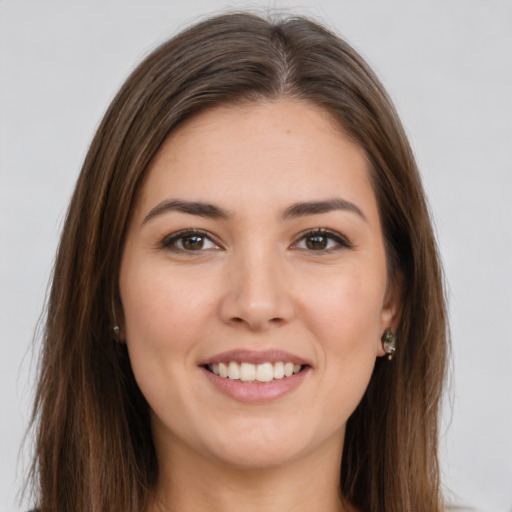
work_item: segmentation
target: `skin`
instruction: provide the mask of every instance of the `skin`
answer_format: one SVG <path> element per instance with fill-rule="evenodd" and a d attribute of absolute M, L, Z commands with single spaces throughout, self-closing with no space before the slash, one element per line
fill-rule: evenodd
<path fill-rule="evenodd" d="M 346 422 L 365 392 L 377 357 L 384 355 L 380 339 L 385 329 L 397 327 L 400 307 L 397 286 L 387 280 L 386 257 L 377 205 L 364 152 L 341 133 L 329 115 L 306 102 L 284 99 L 237 106 L 219 107 L 200 113 L 170 135 L 150 166 L 132 216 L 121 265 L 120 290 L 124 313 L 123 338 L 127 344 L 136 379 L 151 408 L 153 433 L 159 464 L 159 482 L 149 510 L 197 511 L 202 510 L 350 510 L 338 497 L 339 470 Z M 310 367 L 298 387 L 278 399 L 259 403 L 244 403 L 223 394 L 207 379 L 199 363 L 221 352 L 240 348 L 255 351 L 282 349 L 308 361 Z M 172 210 L 147 214 L 169 199 L 209 203 L 230 213 L 227 218 L 215 218 Z M 360 212 L 347 208 L 283 218 L 283 214 L 292 204 L 337 198 L 352 203 Z M 185 229 L 202 229 L 209 237 L 187 250 L 194 238 L 172 236 Z M 320 235 L 315 246 L 309 233 L 320 228 L 330 230 L 335 236 Z"/>

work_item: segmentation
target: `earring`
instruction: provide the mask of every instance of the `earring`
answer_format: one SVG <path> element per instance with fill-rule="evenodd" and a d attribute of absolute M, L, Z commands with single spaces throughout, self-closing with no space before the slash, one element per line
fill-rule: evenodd
<path fill-rule="evenodd" d="M 392 359 L 395 353 L 396 349 L 396 339 L 394 334 L 388 329 L 386 329 L 381 339 L 383 348 L 387 356 L 388 360 Z"/>
<path fill-rule="evenodd" d="M 119 338 L 120 331 L 120 327 L 117 325 L 116 324 L 113 328 L 114 336 L 115 334 L 116 339 Z"/>

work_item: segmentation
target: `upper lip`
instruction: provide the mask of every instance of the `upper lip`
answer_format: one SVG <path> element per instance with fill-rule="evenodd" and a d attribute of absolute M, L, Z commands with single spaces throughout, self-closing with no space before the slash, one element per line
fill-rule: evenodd
<path fill-rule="evenodd" d="M 311 365 L 308 361 L 301 357 L 286 351 L 274 349 L 258 351 L 243 349 L 236 349 L 217 354 L 204 360 L 199 363 L 200 366 L 205 366 L 211 364 L 225 363 L 226 362 L 235 361 L 240 363 L 245 362 L 255 364 L 261 364 L 267 362 L 273 363 L 281 361 L 282 362 L 291 362 L 297 365 Z"/>

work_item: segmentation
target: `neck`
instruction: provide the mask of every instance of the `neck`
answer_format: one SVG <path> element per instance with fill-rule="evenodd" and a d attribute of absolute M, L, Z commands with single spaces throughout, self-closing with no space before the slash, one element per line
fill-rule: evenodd
<path fill-rule="evenodd" d="M 323 512 L 348 512 L 353 510 L 349 505 L 343 503 L 339 493 L 339 476 L 342 444 L 336 450 L 332 450 L 332 442 L 328 446 L 315 451 L 314 455 L 271 468 L 237 467 L 202 457 L 183 446 L 173 446 L 172 452 L 164 456 L 160 451 L 159 464 L 159 479 L 154 497 L 147 510 L 149 512 L 200 512 L 204 511 L 219 512 L 259 512 L 263 510 L 270 512 L 289 510 L 296 512 L 316 510 Z"/>

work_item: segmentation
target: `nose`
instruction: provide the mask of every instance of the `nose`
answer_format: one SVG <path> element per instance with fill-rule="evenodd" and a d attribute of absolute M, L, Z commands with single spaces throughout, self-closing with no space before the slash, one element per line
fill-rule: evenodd
<path fill-rule="evenodd" d="M 287 324 L 293 317 L 295 313 L 295 308 L 290 292 L 290 287 L 283 267 L 283 263 L 271 250 L 267 251 L 262 250 L 234 257 L 229 266 L 226 292 L 220 303 L 220 316 L 223 322 L 233 325 L 243 326 L 253 331 L 263 331 Z"/>

